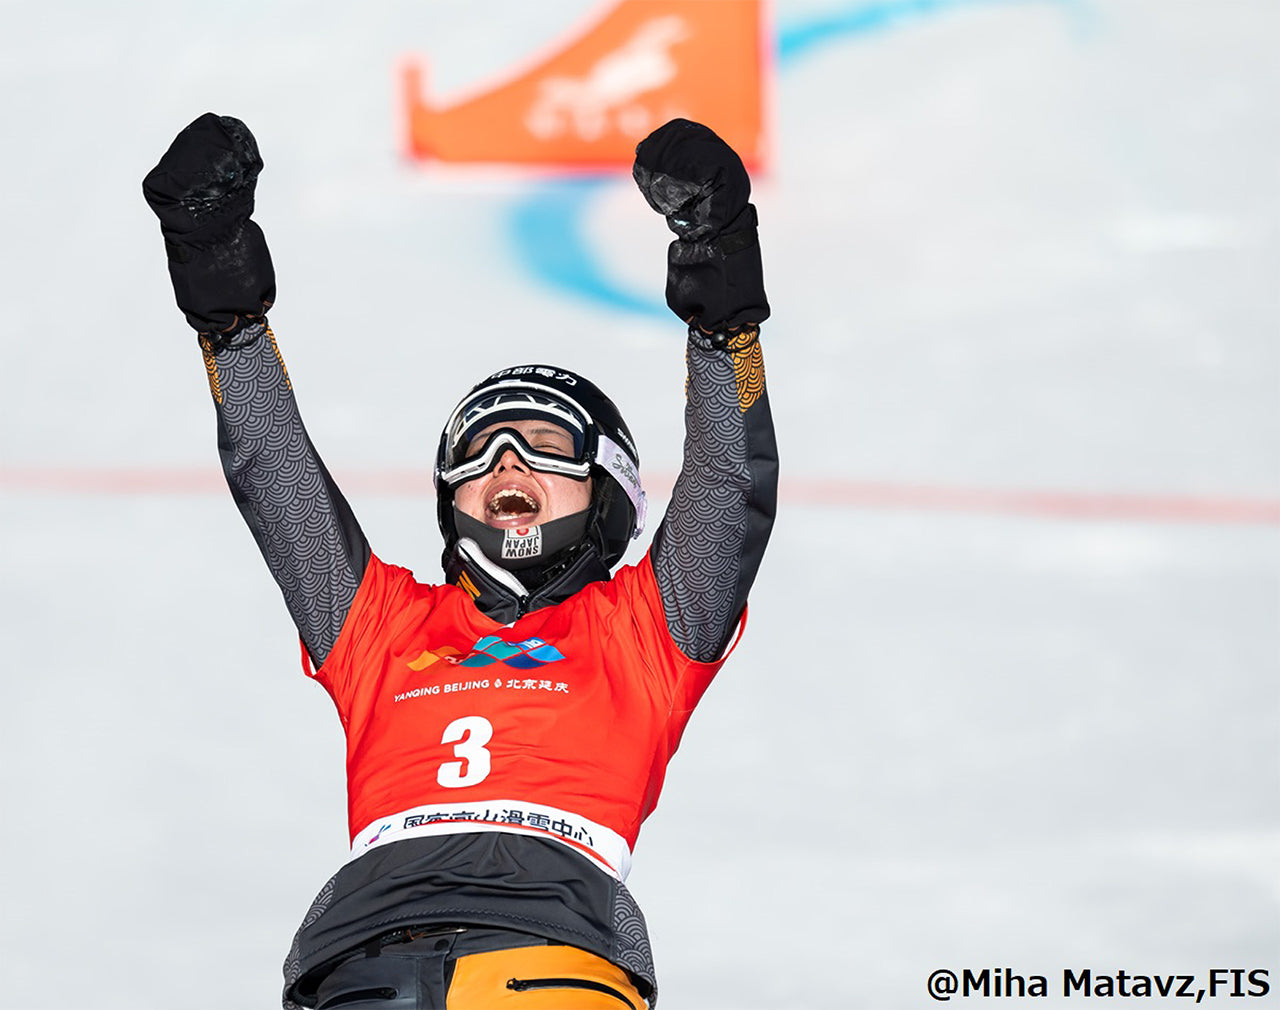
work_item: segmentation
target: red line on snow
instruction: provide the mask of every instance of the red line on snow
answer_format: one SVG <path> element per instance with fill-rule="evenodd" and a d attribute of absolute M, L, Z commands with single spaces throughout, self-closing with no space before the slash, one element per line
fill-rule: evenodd
<path fill-rule="evenodd" d="M 779 497 L 784 504 L 804 504 L 834 507 L 986 513 L 1082 520 L 1125 520 L 1280 525 L 1280 499 L 1214 496 L 999 489 L 864 480 L 791 478 L 782 480 Z M 226 493 L 226 486 L 219 470 L 208 468 L 9 467 L 0 470 L 0 489 L 7 492 L 82 495 L 181 495 Z M 432 495 L 432 480 L 426 469 L 385 469 L 341 472 L 338 483 L 348 492 L 388 495 Z M 645 480 L 655 498 L 666 498 L 674 479 L 669 475 L 655 475 Z"/>
<path fill-rule="evenodd" d="M 1015 514 L 1055 518 L 1107 520 L 1126 519 L 1189 522 L 1261 524 L 1280 524 L 1280 500 L 1219 496 L 1208 497 L 1183 495 L 968 488 L 964 487 L 847 480 L 798 480 L 783 483 L 782 493 L 788 498 L 811 504 Z"/>

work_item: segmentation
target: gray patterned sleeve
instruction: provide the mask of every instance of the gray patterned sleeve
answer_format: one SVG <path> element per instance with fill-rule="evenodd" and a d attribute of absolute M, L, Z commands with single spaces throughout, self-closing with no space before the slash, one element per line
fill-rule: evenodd
<path fill-rule="evenodd" d="M 766 388 L 758 329 L 731 336 L 690 330 L 687 352 L 688 374 L 683 462 L 666 514 L 654 538 L 652 559 L 668 625 L 674 640 L 691 659 L 708 662 L 720 657 L 733 634 L 768 540 L 776 507 L 777 451 Z"/>
<path fill-rule="evenodd" d="M 322 665 L 337 639 L 369 560 L 370 550 L 350 508 L 326 470 L 306 433 L 274 335 L 264 321 L 245 328 L 227 345 L 215 349 L 202 338 L 202 348 L 217 415 L 219 455 L 233 496 L 281 592 L 315 667 Z"/>

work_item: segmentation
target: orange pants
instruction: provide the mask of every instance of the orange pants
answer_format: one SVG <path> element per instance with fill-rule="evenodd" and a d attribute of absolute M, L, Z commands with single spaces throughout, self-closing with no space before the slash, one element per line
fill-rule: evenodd
<path fill-rule="evenodd" d="M 317 1010 L 521 1010 L 644 1010 L 648 1006 L 624 971 L 604 959 L 580 949 L 501 931 L 468 929 L 425 933 L 412 941 L 396 942 L 371 952 L 356 954 L 333 970 L 318 986 Z"/>
<path fill-rule="evenodd" d="M 447 994 L 446 1010 L 621 1010 L 628 1006 L 635 1010 L 644 1010 L 646 1004 L 623 971 L 606 960 L 576 948 L 565 946 L 534 946 L 467 955 L 456 960 L 453 979 Z"/>

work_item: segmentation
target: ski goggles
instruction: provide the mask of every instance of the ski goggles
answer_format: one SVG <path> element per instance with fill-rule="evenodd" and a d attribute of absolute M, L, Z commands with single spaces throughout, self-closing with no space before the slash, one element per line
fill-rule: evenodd
<path fill-rule="evenodd" d="M 537 471 L 584 480 L 590 475 L 592 461 L 538 451 L 514 428 L 501 428 L 491 434 L 477 453 L 461 460 L 454 466 L 443 468 L 439 475 L 440 481 L 451 488 L 491 472 L 504 452 L 511 450 L 527 466 Z"/>
<path fill-rule="evenodd" d="M 586 479 L 595 460 L 595 429 L 584 409 L 566 397 L 549 395 L 542 387 L 515 381 L 506 383 L 498 390 L 484 391 L 460 404 L 446 425 L 438 480 L 451 487 L 489 472 L 504 451 L 511 450 L 527 465 L 536 470 L 581 479 Z M 536 448 L 513 427 L 498 427 L 473 454 L 469 450 L 478 433 L 503 423 L 524 420 L 546 420 L 565 432 L 572 440 L 572 454 L 547 452 Z"/>

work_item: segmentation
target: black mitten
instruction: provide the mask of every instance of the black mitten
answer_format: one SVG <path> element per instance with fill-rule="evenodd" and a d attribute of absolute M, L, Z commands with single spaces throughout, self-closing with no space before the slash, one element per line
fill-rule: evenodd
<path fill-rule="evenodd" d="M 749 202 L 751 180 L 735 151 L 706 126 L 676 118 L 652 133 L 637 146 L 633 175 L 648 203 L 664 217 L 677 238 L 669 247 L 666 297 L 668 305 L 680 318 L 705 330 L 736 330 L 765 321 L 770 313 L 765 295 L 755 208 Z"/>
<path fill-rule="evenodd" d="M 143 183 L 144 196 L 161 223 L 176 300 L 191 326 L 218 345 L 251 321 L 262 316 L 275 299 L 275 275 L 262 230 L 251 219 L 257 177 L 263 166 L 253 135 L 241 120 L 206 113 L 181 131 Z"/>

